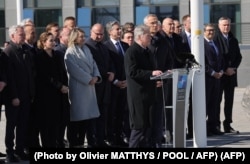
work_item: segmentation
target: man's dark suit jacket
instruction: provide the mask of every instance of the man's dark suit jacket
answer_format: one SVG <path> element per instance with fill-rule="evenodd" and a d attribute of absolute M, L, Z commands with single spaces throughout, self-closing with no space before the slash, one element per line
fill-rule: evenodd
<path fill-rule="evenodd" d="M 9 44 L 4 50 L 4 52 L 8 57 L 7 80 L 8 85 L 6 87 L 6 98 L 10 101 L 15 98 L 20 98 L 18 99 L 22 100 L 22 98 L 29 98 L 31 99 L 34 93 L 34 84 L 32 72 L 32 59 L 28 50 L 23 47 L 24 48 L 18 48 L 11 40 Z"/>
<path fill-rule="evenodd" d="M 237 69 L 239 66 L 242 60 L 242 56 L 240 50 L 238 41 L 230 31 L 228 35 L 228 41 L 229 45 L 227 48 L 227 44 L 226 41 L 224 37 L 220 31 L 217 31 L 216 36 L 215 34 L 215 39 L 221 48 L 222 52 L 225 62 L 225 70 L 229 67 L 236 68 L 236 74 L 232 75 L 230 79 L 233 81 L 231 81 L 233 86 L 237 86 L 238 85 L 237 80 Z"/>
<path fill-rule="evenodd" d="M 126 79 L 125 75 L 124 66 L 124 56 L 123 56 L 118 53 L 116 48 L 112 41 L 110 39 L 104 42 L 104 43 L 108 48 L 110 52 L 111 58 L 113 60 L 115 71 L 115 76 L 114 80 L 116 79 L 120 80 L 124 80 Z M 124 51 L 125 54 L 126 51 L 129 47 L 130 46 L 126 43 L 122 41 L 120 41 L 122 47 Z"/>
<path fill-rule="evenodd" d="M 204 43 L 205 49 L 204 47 L 205 53 L 205 68 L 206 76 L 210 78 L 215 78 L 211 76 L 211 75 L 213 71 L 217 72 L 221 72 L 219 71 L 224 70 L 224 59 L 222 53 L 221 55 L 221 50 L 217 43 L 217 42 L 214 41 L 215 45 L 216 45 L 219 52 L 217 55 L 207 40 L 204 39 Z"/>
<path fill-rule="evenodd" d="M 152 54 L 148 51 L 144 49 L 139 45 L 137 43 L 133 43 L 130 48 L 126 51 L 125 58 L 125 69 L 127 81 L 127 85 L 128 103 L 130 114 L 130 125 L 131 129 L 139 129 L 146 128 L 150 127 L 151 113 L 150 111 L 152 107 L 154 102 L 155 92 L 155 83 L 152 79 L 151 81 L 150 78 L 154 69 L 154 63 L 152 59 Z"/>
<path fill-rule="evenodd" d="M 182 39 L 182 42 L 184 45 L 185 52 L 191 52 L 191 47 L 189 45 L 187 36 L 185 31 L 182 31 L 180 35 L 181 35 Z"/>
<path fill-rule="evenodd" d="M 88 39 L 87 39 L 85 43 L 88 47 L 89 48 L 98 67 L 100 73 L 102 77 L 102 82 L 95 85 L 97 96 L 98 103 L 99 102 L 110 103 L 111 101 L 111 92 L 110 87 L 111 83 L 108 80 L 108 76 L 107 72 L 115 72 L 114 65 L 114 64 L 111 58 L 110 53 L 107 47 L 101 42 L 97 42 L 90 38 Z"/>

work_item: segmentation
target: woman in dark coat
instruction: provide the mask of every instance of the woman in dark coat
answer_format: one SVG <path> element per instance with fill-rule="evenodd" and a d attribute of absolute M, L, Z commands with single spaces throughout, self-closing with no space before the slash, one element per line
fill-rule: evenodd
<path fill-rule="evenodd" d="M 40 49 L 39 53 L 35 57 L 35 64 L 37 73 L 36 80 L 36 87 L 35 106 L 37 113 L 37 119 L 40 131 L 41 139 L 42 143 L 42 147 L 56 147 L 56 141 L 58 134 L 61 121 L 62 114 L 63 94 L 68 94 L 67 79 L 65 75 L 64 77 L 63 70 L 63 66 L 59 57 L 53 49 L 55 45 L 52 33 L 43 32 L 40 36 L 38 43 L 38 48 Z"/>

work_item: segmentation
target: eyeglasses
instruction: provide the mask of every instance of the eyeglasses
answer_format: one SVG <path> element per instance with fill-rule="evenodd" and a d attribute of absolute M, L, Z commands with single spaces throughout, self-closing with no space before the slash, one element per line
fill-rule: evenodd
<path fill-rule="evenodd" d="M 216 30 L 212 29 L 207 29 L 204 31 L 213 32 Z"/>
<path fill-rule="evenodd" d="M 92 32 L 96 35 L 101 36 L 105 35 L 102 33 L 97 33 L 93 31 Z"/>

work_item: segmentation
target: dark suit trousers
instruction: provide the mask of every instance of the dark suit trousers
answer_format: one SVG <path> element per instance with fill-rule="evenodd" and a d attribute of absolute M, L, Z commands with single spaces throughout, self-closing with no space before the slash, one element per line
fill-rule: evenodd
<path fill-rule="evenodd" d="M 223 91 L 224 93 L 224 115 L 225 117 L 224 124 L 229 127 L 232 122 L 232 113 L 233 107 L 234 95 L 235 87 L 234 83 L 232 79 L 232 77 L 226 76 L 224 77 L 223 77 L 221 82 L 222 82 L 220 90 L 220 94 L 219 101 L 220 102 L 222 101 Z M 219 107 L 219 111 L 220 113 L 220 109 Z"/>
<path fill-rule="evenodd" d="M 206 80 L 206 106 L 207 120 L 207 127 L 208 131 L 212 131 L 216 130 L 217 125 L 217 121 L 220 116 L 218 114 L 218 108 L 217 108 L 219 103 L 218 98 L 219 100 L 220 84 L 220 80 L 211 78 L 207 79 Z"/>
<path fill-rule="evenodd" d="M 131 132 L 129 143 L 129 148 L 145 148 L 149 146 L 148 139 L 150 135 L 150 129 L 148 128 L 144 128 L 142 129 L 132 129 Z"/>
<path fill-rule="evenodd" d="M 112 100 L 110 110 L 108 114 L 108 139 L 115 144 L 121 139 L 123 131 L 123 118 L 126 113 L 125 111 L 126 111 L 127 104 L 126 89 L 121 89 L 115 86 L 112 86 Z M 129 117 L 128 115 L 127 117 Z"/>
<path fill-rule="evenodd" d="M 22 154 L 27 145 L 26 140 L 27 142 L 26 138 L 28 134 L 28 127 L 30 108 L 30 101 L 31 100 L 27 99 L 25 100 L 21 100 L 21 101 L 20 105 L 16 107 L 11 104 L 11 100 L 7 101 L 6 104 L 5 115 L 6 113 L 6 130 L 5 139 L 6 149 L 7 154 L 15 153 L 14 152 L 14 146 L 16 146 L 16 151 Z"/>

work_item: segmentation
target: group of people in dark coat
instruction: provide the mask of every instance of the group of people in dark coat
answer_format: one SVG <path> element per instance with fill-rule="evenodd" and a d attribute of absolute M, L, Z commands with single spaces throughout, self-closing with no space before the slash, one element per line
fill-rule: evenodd
<path fill-rule="evenodd" d="M 125 67 L 128 86 L 128 100 L 130 115 L 131 132 L 130 141 L 130 147 L 158 147 L 160 142 L 157 136 L 161 136 L 163 131 L 161 118 L 163 118 L 163 107 L 164 103 L 171 103 L 171 99 L 172 93 L 164 92 L 167 98 L 164 102 L 157 88 L 164 86 L 164 82 L 161 84 L 156 84 L 150 80 L 150 76 L 158 75 L 175 68 L 183 68 L 183 63 L 179 62 L 179 58 L 182 53 L 191 53 L 191 22 L 189 14 L 183 17 L 183 21 L 185 25 L 185 29 L 180 36 L 174 33 L 174 23 L 172 18 L 165 18 L 163 21 L 161 31 L 157 31 L 157 18 L 155 14 L 150 14 L 145 17 L 143 26 L 139 26 L 135 28 L 135 42 L 127 51 L 125 57 Z M 204 26 L 205 69 L 206 102 L 207 124 L 207 135 L 222 135 L 225 133 L 239 133 L 230 125 L 232 122 L 232 114 L 234 93 L 234 89 L 237 85 L 237 70 L 242 59 L 237 39 L 230 33 L 230 26 L 231 20 L 226 17 L 220 17 L 219 24 L 218 33 L 214 34 L 216 30 L 214 24 L 208 24 Z M 187 138 L 192 138 L 193 134 L 192 109 L 192 101 L 196 101 L 190 98 L 188 120 Z M 224 105 L 225 120 L 223 121 L 224 133 L 221 129 L 220 114 L 220 105 L 223 93 L 225 97 L 225 101 L 230 103 Z M 172 114 L 167 114 L 166 118 L 169 120 L 167 129 L 172 133 Z M 170 81 L 167 81 L 164 88 L 171 90 L 172 85 Z M 150 41 L 146 40 L 149 30 L 151 37 Z M 163 58 L 169 57 L 166 62 Z M 161 52 L 164 46 L 165 50 Z"/>
<path fill-rule="evenodd" d="M 156 148 L 161 147 L 164 130 L 169 130 L 172 137 L 172 109 L 164 110 L 166 104 L 172 106 L 172 80 L 156 81 L 150 80 L 150 76 L 156 76 L 176 68 L 182 68 L 186 65 L 177 58 L 182 54 L 191 52 L 190 28 L 179 34 L 174 33 L 174 20 L 169 17 L 163 20 L 161 29 L 159 29 L 159 21 L 156 15 L 150 14 L 144 18 L 144 25 L 136 26 L 134 30 L 129 32 L 134 35 L 134 42 L 130 45 L 122 41 L 122 28 L 119 22 L 113 21 L 106 23 L 106 29 L 110 39 L 104 41 L 104 28 L 102 24 L 96 23 L 91 27 L 90 36 L 85 42 L 85 32 L 75 26 L 74 19 L 68 19 L 70 23 L 68 27 L 64 26 L 59 33 L 59 38 L 55 44 L 55 36 L 49 31 L 42 33 L 37 41 L 25 38 L 30 33 L 35 32 L 34 25 L 28 24 L 22 26 L 18 25 L 10 27 L 9 34 L 11 40 L 1 56 L 0 92 L 4 92 L 4 98 L 6 118 L 6 150 L 9 161 L 14 162 L 20 159 L 28 160 L 27 147 L 65 147 L 64 136 L 67 128 L 67 137 L 70 147 L 83 147 L 86 136 L 89 147 L 150 147 Z M 218 33 L 214 34 L 215 28 L 212 24 L 206 25 L 204 29 L 206 80 L 206 91 L 207 131 L 208 135 L 219 135 L 223 134 L 220 129 L 220 103 L 224 92 L 225 98 L 225 119 L 223 123 L 225 133 L 237 132 L 231 127 L 234 89 L 237 85 L 237 70 L 241 61 L 241 56 L 237 40 L 230 31 L 230 19 L 223 17 L 219 21 Z M 192 123 L 192 102 L 190 98 L 189 122 L 187 134 L 191 139 L 193 134 Z M 182 17 L 186 27 L 190 24 L 190 15 Z M 90 102 L 95 109 L 90 112 Z M 164 121 L 167 121 L 167 127 L 164 127 Z M 24 137 L 28 134 L 30 136 L 28 140 Z M 161 92 L 164 87 L 165 95 Z M 56 28 L 56 24 L 49 29 Z M 89 91 L 83 93 L 82 90 Z M 41 136 L 41 146 L 39 140 Z M 86 76 L 82 77 L 81 73 Z"/>
<path fill-rule="evenodd" d="M 58 51 L 54 51 L 54 37 L 52 33 L 46 32 L 42 33 L 36 42 L 36 36 L 35 27 L 32 21 L 26 19 L 19 25 L 14 25 L 9 28 L 9 36 L 10 40 L 4 49 L 1 59 L 2 60 L 4 68 L 0 70 L 3 71 L 5 82 L 7 84 L 3 92 L 6 120 L 6 126 L 5 141 L 7 157 L 7 162 L 16 162 L 29 159 L 29 147 L 40 147 L 42 143 L 42 147 L 59 147 L 59 133 L 61 132 L 60 128 L 63 123 L 62 114 L 65 103 L 62 98 L 68 93 L 67 80 L 67 74 L 65 74 L 61 58 Z M 63 140 L 64 138 L 64 131 L 63 133 Z"/>

